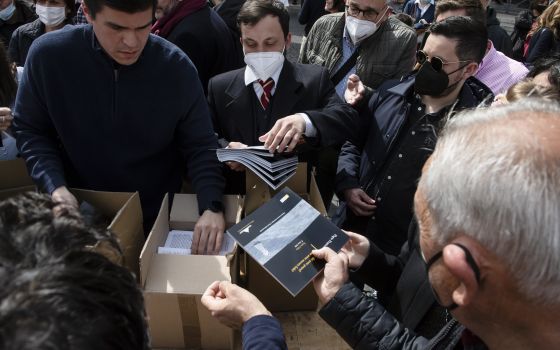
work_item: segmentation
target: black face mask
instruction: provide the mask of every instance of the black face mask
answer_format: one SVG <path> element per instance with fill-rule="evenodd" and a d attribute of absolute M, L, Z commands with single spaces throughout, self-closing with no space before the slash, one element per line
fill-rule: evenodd
<path fill-rule="evenodd" d="M 465 67 L 464 65 L 452 72 L 447 73 L 442 70 L 435 70 L 430 61 L 425 61 L 416 75 L 414 86 L 415 92 L 421 95 L 425 95 L 437 97 L 442 95 L 447 88 L 451 88 L 460 82 L 458 81 L 449 86 L 449 75 L 452 74 Z"/>

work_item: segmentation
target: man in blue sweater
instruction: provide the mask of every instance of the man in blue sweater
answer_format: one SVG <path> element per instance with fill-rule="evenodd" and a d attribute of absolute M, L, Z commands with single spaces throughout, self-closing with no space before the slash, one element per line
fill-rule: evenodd
<path fill-rule="evenodd" d="M 198 196 L 200 218 L 196 226 L 192 250 L 196 253 L 210 253 L 218 251 L 221 245 L 224 227 L 222 198 L 224 183 L 218 162 L 212 150 L 217 148 L 217 140 L 213 132 L 205 97 L 195 69 L 187 56 L 172 44 L 150 34 L 155 0 L 84 0 L 84 12 L 91 25 L 68 28 L 42 36 L 31 47 L 15 105 L 14 125 L 18 146 L 36 183 L 56 200 L 75 207 L 78 203 L 66 186 L 109 191 L 140 191 L 146 229 L 153 223 L 165 193 L 179 191 L 185 169 Z"/>

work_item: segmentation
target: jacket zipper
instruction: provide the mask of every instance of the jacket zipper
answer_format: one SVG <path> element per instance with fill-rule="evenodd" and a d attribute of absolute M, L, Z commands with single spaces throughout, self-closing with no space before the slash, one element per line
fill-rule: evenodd
<path fill-rule="evenodd" d="M 453 319 L 445 326 L 444 331 L 439 333 L 436 338 L 432 338 L 432 341 L 430 346 L 427 350 L 435 349 L 436 345 L 437 347 L 441 341 L 448 336 L 449 332 L 459 323 L 454 319 Z"/>
<path fill-rule="evenodd" d="M 117 109 L 117 88 L 119 77 L 119 72 L 118 68 L 114 68 L 113 71 L 114 80 L 113 91 L 113 119 L 117 118 L 116 117 Z"/>

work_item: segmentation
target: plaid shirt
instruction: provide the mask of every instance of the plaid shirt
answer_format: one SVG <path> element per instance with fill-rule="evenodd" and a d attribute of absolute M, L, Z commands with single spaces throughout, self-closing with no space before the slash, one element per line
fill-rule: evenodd
<path fill-rule="evenodd" d="M 88 23 L 83 11 L 83 5 L 80 5 L 80 6 L 75 17 L 74 18 L 74 23 L 75 25 L 86 24 Z"/>

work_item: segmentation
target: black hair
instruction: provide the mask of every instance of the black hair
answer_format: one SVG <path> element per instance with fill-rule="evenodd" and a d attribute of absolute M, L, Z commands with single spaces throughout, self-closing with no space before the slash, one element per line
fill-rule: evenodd
<path fill-rule="evenodd" d="M 482 6 L 480 0 L 436 0 L 435 18 L 436 18 L 443 13 L 450 11 L 465 10 L 465 15 L 470 17 L 485 24 L 486 25 L 487 14 L 485 9 Z"/>
<path fill-rule="evenodd" d="M 451 16 L 442 21 L 432 24 L 430 28 L 431 35 L 440 35 L 453 40 L 457 42 L 455 50 L 457 57 L 461 60 L 479 63 L 481 62 L 486 52 L 488 37 L 486 26 L 482 23 L 470 17 L 462 16 Z"/>
<path fill-rule="evenodd" d="M 34 193 L 28 193 L 0 203 L 0 305 L 0 348 L 5 350 L 66 349 L 149 349 L 142 293 L 132 273 L 91 248 L 104 241 L 117 252 L 116 239 L 110 231 L 87 228 L 76 211 L 64 209 L 52 211 L 56 206 L 48 196 Z"/>
<path fill-rule="evenodd" d="M 0 41 L 0 76 L 2 77 L 0 80 L 0 107 L 11 107 L 16 95 L 17 90 L 17 86 L 16 73 L 15 68 L 11 62 L 8 58 L 7 52 L 5 47 L 2 41 Z"/>
<path fill-rule="evenodd" d="M 276 0 L 247 0 L 242 6 L 237 18 L 238 27 L 241 28 L 241 24 L 254 26 L 255 25 L 266 16 L 271 15 L 278 18 L 285 38 L 289 33 L 289 27 L 290 17 L 288 11 L 280 1 Z"/>
<path fill-rule="evenodd" d="M 535 62 L 531 69 L 527 74 L 527 78 L 533 78 L 539 74 L 544 72 L 548 72 L 548 80 L 551 85 L 555 88 L 560 90 L 560 54 L 556 54 L 541 58 L 535 61 Z"/>
<path fill-rule="evenodd" d="M 394 15 L 394 17 L 403 23 L 410 27 L 413 27 L 414 25 L 414 19 L 409 15 L 405 13 L 398 13 Z"/>
<path fill-rule="evenodd" d="M 151 8 L 153 13 L 155 13 L 156 6 L 157 4 L 157 0 L 83 0 L 89 11 L 89 15 L 90 15 L 92 19 L 95 19 L 96 14 L 102 10 L 103 6 L 109 7 L 112 9 L 128 13 L 135 13 L 144 11 Z"/>

